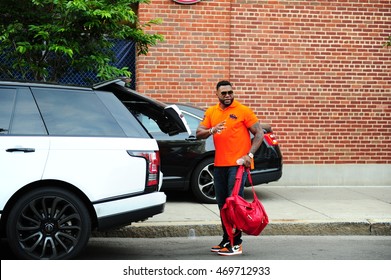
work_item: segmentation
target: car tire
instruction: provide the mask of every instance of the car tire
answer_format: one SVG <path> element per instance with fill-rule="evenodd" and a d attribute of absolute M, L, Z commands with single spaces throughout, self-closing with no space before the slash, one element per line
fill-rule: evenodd
<path fill-rule="evenodd" d="M 12 208 L 9 215 L 7 225 L 7 238 L 11 249 L 18 258 L 27 259 L 69 259 L 75 256 L 83 250 L 87 244 L 91 233 L 91 221 L 89 213 L 83 203 L 77 196 L 70 192 L 56 187 L 44 187 L 27 192 L 18 199 Z"/>
<path fill-rule="evenodd" d="M 212 204 L 216 203 L 213 172 L 214 168 L 214 158 L 207 158 L 202 161 L 198 164 L 194 170 L 191 181 L 191 189 L 198 202 Z"/>

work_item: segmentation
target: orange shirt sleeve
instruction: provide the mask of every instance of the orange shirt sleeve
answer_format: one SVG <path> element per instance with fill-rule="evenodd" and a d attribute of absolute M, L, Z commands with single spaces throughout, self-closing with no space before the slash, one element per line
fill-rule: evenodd
<path fill-rule="evenodd" d="M 245 119 L 244 122 L 247 128 L 249 128 L 253 125 L 259 121 L 259 120 L 252 110 L 248 107 L 245 107 L 247 111 L 245 115 Z"/>

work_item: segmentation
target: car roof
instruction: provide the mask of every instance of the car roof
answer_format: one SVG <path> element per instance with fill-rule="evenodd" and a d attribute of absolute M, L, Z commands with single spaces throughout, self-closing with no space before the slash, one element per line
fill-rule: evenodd
<path fill-rule="evenodd" d="M 93 90 L 91 89 L 93 88 L 89 87 L 74 85 L 70 85 L 54 83 L 49 82 L 31 81 L 22 81 L 4 80 L 0 80 L 0 85 L 5 86 L 17 86 L 36 87 L 41 87 L 60 88 L 70 88 L 74 89 Z"/>
<path fill-rule="evenodd" d="M 77 88 L 87 90 L 94 90 L 101 89 L 109 85 L 114 84 L 124 84 L 124 82 L 119 78 L 115 79 L 113 79 L 101 82 L 91 85 L 84 85 L 62 84 L 54 82 L 34 81 L 12 80 L 0 80 L 0 85 L 24 86 L 32 86 L 49 87 L 54 88 L 52 87 L 61 88 Z"/>
<path fill-rule="evenodd" d="M 119 89 L 123 88 L 124 82 L 120 79 L 114 79 L 105 81 L 89 86 L 72 85 L 66 84 L 61 84 L 49 82 L 33 81 L 27 81 L 5 80 L 0 80 L 0 85 L 11 86 L 44 87 L 56 88 L 63 89 L 70 89 L 94 90 L 109 91 L 114 88 Z M 154 104 L 160 107 L 166 107 L 167 105 L 157 100 L 141 94 L 129 88 L 126 88 L 126 92 L 127 90 L 129 95 L 130 92 L 132 97 L 131 99 L 140 102 L 145 102 L 150 104 Z"/>

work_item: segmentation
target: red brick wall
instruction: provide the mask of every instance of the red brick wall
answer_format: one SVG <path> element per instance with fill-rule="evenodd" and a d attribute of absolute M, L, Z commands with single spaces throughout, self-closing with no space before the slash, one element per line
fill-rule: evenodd
<path fill-rule="evenodd" d="M 233 82 L 237 99 L 252 108 L 261 120 L 271 124 L 280 141 L 285 163 L 325 164 L 356 163 L 391 163 L 391 50 L 382 46 L 391 32 L 391 1 L 371 0 L 276 1 L 248 0 L 206 0 L 193 5 L 181 5 L 169 0 L 152 0 L 149 5 L 141 5 L 138 13 L 142 22 L 152 18 L 163 18 L 163 24 L 152 27 L 149 31 L 165 35 L 165 42 L 151 48 L 149 55 L 138 57 L 137 70 L 137 90 L 166 102 L 183 102 L 205 107 L 215 103 L 214 86 L 219 79 L 228 79 Z"/>

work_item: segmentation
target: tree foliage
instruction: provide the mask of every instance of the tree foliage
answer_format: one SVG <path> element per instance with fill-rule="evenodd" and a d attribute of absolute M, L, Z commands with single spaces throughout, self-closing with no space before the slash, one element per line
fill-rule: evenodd
<path fill-rule="evenodd" d="M 0 71 L 10 79 L 14 79 L 16 74 L 20 79 L 46 81 L 58 81 L 70 68 L 74 71 L 93 71 L 102 80 L 120 76 L 130 76 L 131 74 L 127 68 L 119 69 L 113 65 L 115 57 L 111 50 L 114 40 L 131 40 L 137 44 L 137 54 L 147 54 L 150 46 L 155 45 L 164 38 L 158 34 L 149 34 L 143 30 L 147 26 L 161 23 L 157 18 L 144 24 L 139 22 L 135 9 L 139 3 L 146 3 L 150 0 L 76 0 L 72 1 L 64 0 L 0 0 L 0 51 L 7 63 L 0 62 Z"/>

